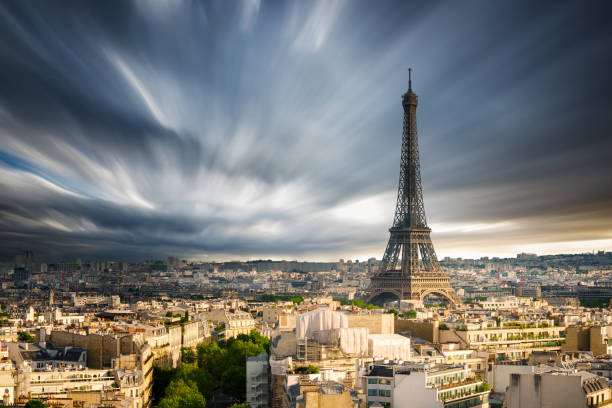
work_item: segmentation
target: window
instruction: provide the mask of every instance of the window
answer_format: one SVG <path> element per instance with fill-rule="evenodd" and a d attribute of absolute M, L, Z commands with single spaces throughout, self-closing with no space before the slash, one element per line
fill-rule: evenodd
<path fill-rule="evenodd" d="M 377 390 L 375 389 L 369 389 L 368 392 L 368 396 L 377 396 Z"/>
<path fill-rule="evenodd" d="M 383 384 L 387 385 L 391 384 L 391 381 L 388 379 L 380 379 L 379 382 L 379 384 Z"/>
<path fill-rule="evenodd" d="M 370 378 L 369 380 L 368 378 L 368 384 L 377 384 L 378 382 L 378 380 L 374 378 L 375 379 Z"/>

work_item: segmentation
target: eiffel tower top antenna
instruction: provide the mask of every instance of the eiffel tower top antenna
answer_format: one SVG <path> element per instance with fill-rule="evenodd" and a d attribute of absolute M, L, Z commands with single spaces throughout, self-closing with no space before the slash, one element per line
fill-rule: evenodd
<path fill-rule="evenodd" d="M 408 68 L 409 74 L 409 91 L 411 91 L 412 90 L 411 85 L 411 68 Z"/>

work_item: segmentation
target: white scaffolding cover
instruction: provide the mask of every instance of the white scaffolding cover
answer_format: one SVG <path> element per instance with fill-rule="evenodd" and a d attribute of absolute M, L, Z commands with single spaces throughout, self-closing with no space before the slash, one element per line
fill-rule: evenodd
<path fill-rule="evenodd" d="M 337 328 L 328 330 L 314 331 L 312 334 L 311 338 L 319 343 L 339 348 L 343 353 L 352 355 L 357 354 L 363 356 L 368 355 L 368 328 L 360 327 L 356 328 Z"/>
<path fill-rule="evenodd" d="M 352 354 L 367 355 L 368 351 L 368 335 L 369 331 L 368 328 L 362 327 L 355 328 L 341 328 L 335 330 L 339 338 L 339 346 L 342 352 L 346 354 Z"/>
<path fill-rule="evenodd" d="M 344 313 L 331 311 L 328 309 L 317 309 L 315 310 L 298 315 L 296 321 L 296 337 L 300 340 L 306 337 L 312 338 L 315 331 L 320 331 L 341 328 L 348 328 L 348 318 Z"/>
<path fill-rule="evenodd" d="M 411 351 L 411 346 L 410 339 L 398 334 L 372 334 L 368 336 L 369 346 L 369 357 L 393 360 L 406 360 L 410 359 Z"/>

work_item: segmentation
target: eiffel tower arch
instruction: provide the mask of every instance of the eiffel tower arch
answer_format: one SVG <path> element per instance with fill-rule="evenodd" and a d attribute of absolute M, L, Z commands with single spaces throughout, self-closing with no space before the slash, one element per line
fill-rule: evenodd
<path fill-rule="evenodd" d="M 450 284 L 449 277 L 442 272 L 430 237 L 431 229 L 427 226 L 423 201 L 416 121 L 416 110 L 419 100 L 411 87 L 411 80 L 409 76 L 409 88 L 402 98 L 404 114 L 400 173 L 397 202 L 393 224 L 389 231 L 390 237 L 379 270 L 371 279 L 367 301 L 381 303 L 387 299 L 413 300 L 422 301 L 428 294 L 435 294 L 443 297 L 453 304 L 460 304 L 460 300 Z"/>

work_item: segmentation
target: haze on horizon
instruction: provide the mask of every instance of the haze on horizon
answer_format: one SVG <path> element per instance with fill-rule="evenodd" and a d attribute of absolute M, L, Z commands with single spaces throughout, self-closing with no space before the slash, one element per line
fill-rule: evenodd
<path fill-rule="evenodd" d="M 133 0 L 124 2 L 64 1 L 1 2 L 0 10 L 0 259 L 9 259 L 27 248 L 47 258 L 148 259 L 176 256 L 193 259 L 304 259 L 321 260 L 382 258 L 394 212 L 399 171 L 402 124 L 401 96 L 407 88 L 407 67 L 413 67 L 413 88 L 419 97 L 418 122 L 425 209 L 438 257 L 513 256 L 521 251 L 546 254 L 612 250 L 612 27 L 609 23 L 609 2 L 493 2 L 243 1 L 178 2 Z"/>

